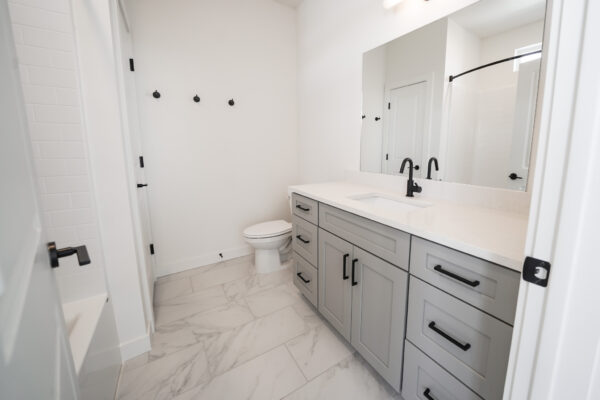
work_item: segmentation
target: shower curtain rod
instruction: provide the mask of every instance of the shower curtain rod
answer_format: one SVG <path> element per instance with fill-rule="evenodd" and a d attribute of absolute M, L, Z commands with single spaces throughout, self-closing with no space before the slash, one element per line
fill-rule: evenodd
<path fill-rule="evenodd" d="M 543 52 L 541 51 L 543 50 L 539 50 L 531 52 L 530 52 L 515 56 L 503 59 L 486 64 L 469 70 L 461 73 L 457 75 L 450 75 L 449 78 L 449 82 L 453 82 L 453 80 L 459 77 L 481 69 L 489 67 L 497 64 L 502 63 L 513 60 L 523 57 L 539 53 Z"/>

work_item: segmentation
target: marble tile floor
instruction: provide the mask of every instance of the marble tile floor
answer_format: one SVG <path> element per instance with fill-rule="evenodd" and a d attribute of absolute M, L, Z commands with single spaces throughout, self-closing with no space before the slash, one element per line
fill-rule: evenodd
<path fill-rule="evenodd" d="M 256 274 L 251 255 L 159 278 L 155 288 L 155 303 L 156 331 L 152 338 L 152 350 L 125 363 L 122 368 L 117 394 L 118 400 L 141 399 L 172 399 L 176 400 L 297 399 L 358 400 L 401 399 L 330 326 L 302 296 L 293 284 L 291 268 L 265 275 Z"/>

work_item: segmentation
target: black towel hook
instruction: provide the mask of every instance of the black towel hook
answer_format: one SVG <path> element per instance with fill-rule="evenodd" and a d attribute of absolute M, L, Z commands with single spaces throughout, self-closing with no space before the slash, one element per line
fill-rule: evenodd
<path fill-rule="evenodd" d="M 197 94 L 193 97 L 193 101 L 197 103 L 200 102 L 201 99 L 200 98 Z"/>
<path fill-rule="evenodd" d="M 228 103 L 230 106 L 234 106 L 235 104 L 235 103 L 234 99 L 230 99 L 228 102 Z"/>
<path fill-rule="evenodd" d="M 157 99 L 161 97 L 161 94 L 156 90 L 155 90 L 152 95 L 153 95 L 153 97 Z"/>

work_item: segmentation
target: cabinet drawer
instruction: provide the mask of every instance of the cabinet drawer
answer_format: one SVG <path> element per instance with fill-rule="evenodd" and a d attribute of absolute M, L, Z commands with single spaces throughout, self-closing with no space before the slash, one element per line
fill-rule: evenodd
<path fill-rule="evenodd" d="M 512 331 L 510 326 L 455 298 L 414 277 L 410 277 L 409 306 L 407 325 L 407 338 L 420 349 L 479 395 L 489 400 L 502 398 L 503 389 L 508 361 Z"/>
<path fill-rule="evenodd" d="M 300 195 L 293 193 L 292 196 L 292 206 L 293 214 L 302 218 L 318 226 L 318 202 Z"/>
<path fill-rule="evenodd" d="M 292 221 L 293 225 L 292 232 L 292 244 L 293 250 L 303 257 L 314 266 L 316 266 L 318 261 L 318 227 L 300 218 L 293 216 Z"/>
<path fill-rule="evenodd" d="M 480 309 L 485 311 L 512 325 L 514 320 L 520 277 L 519 273 L 500 266 L 425 240 L 413 236 L 411 246 L 411 253 L 410 270 L 412 274 L 453 295 Z"/>
<path fill-rule="evenodd" d="M 364 218 L 321 203 L 319 210 L 319 223 L 322 228 L 333 233 L 338 236 L 379 257 L 403 269 L 408 270 L 408 266 L 410 242 L 410 235 L 406 233 Z"/>
<path fill-rule="evenodd" d="M 294 259 L 294 284 L 307 299 L 316 307 L 318 307 L 318 272 L 316 268 L 311 265 L 294 251 L 293 257 Z"/>
<path fill-rule="evenodd" d="M 405 341 L 405 346 L 403 376 L 402 396 L 404 400 L 422 400 L 427 399 L 427 395 L 436 400 L 481 400 L 481 398 L 437 364 L 408 341 Z"/>

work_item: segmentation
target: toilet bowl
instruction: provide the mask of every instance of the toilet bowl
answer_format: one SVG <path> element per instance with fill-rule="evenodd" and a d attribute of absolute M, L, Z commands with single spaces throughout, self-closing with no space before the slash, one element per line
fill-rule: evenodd
<path fill-rule="evenodd" d="M 288 242 L 291 236 L 292 226 L 289 222 L 282 220 L 276 220 L 261 223 L 248 227 L 243 231 L 243 235 L 247 243 L 251 245 L 255 251 L 255 266 L 258 273 L 267 273 L 276 271 L 284 268 L 281 263 L 279 249 Z"/>

